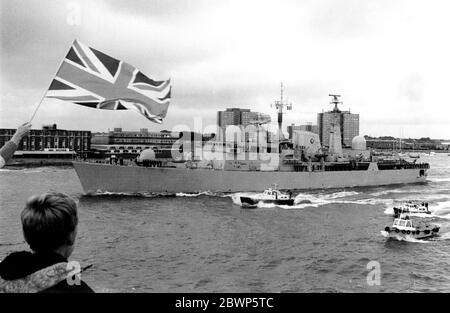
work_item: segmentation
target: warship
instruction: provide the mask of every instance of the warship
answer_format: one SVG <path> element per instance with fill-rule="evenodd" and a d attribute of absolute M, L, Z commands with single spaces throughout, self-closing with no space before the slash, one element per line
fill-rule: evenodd
<path fill-rule="evenodd" d="M 274 102 L 278 115 L 278 132 L 271 144 L 272 150 L 258 147 L 252 150 L 247 148 L 244 142 L 241 148 L 235 142 L 229 143 L 215 139 L 203 145 L 203 149 L 209 152 L 208 157 L 197 159 L 192 158 L 183 162 L 162 161 L 155 159 L 155 154 L 148 150 L 144 150 L 134 163 L 126 164 L 115 164 L 84 161 L 74 161 L 73 166 L 86 193 L 170 193 L 227 192 L 264 191 L 268 185 L 276 184 L 280 190 L 298 190 L 374 186 L 397 184 L 422 183 L 426 181 L 429 164 L 413 162 L 400 158 L 388 158 L 378 155 L 371 150 L 367 149 L 364 137 L 360 136 L 353 137 L 351 149 L 342 149 L 340 127 L 337 123 L 332 122 L 329 131 L 329 139 L 328 146 L 322 147 L 318 134 L 306 131 L 294 131 L 291 139 L 285 139 L 282 134 L 282 124 L 283 108 L 291 109 L 291 104 L 286 103 L 281 92 L 281 100 Z M 337 104 L 339 95 L 331 95 L 333 99 L 332 103 Z"/>

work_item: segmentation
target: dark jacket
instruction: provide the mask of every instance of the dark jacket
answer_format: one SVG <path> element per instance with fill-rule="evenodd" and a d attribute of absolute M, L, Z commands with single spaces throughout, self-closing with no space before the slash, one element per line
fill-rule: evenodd
<path fill-rule="evenodd" d="M 47 253 L 33 253 L 25 251 L 14 252 L 7 256 L 0 264 L 0 292 L 32 292 L 55 293 L 90 293 L 94 292 L 86 283 L 81 280 L 81 284 L 77 284 L 69 285 L 66 278 L 71 271 L 67 266 L 68 260 L 59 254 L 51 252 Z"/>

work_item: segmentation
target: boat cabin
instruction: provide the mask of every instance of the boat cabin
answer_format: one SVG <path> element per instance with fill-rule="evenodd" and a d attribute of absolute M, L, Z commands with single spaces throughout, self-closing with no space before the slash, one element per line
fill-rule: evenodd
<path fill-rule="evenodd" d="M 400 206 L 400 210 L 403 211 L 408 212 L 429 213 L 428 204 L 427 202 L 422 202 L 410 200 Z"/>
<path fill-rule="evenodd" d="M 265 197 L 275 199 L 290 199 L 290 195 L 288 195 L 284 194 L 279 191 L 275 189 L 269 188 L 270 189 L 266 189 L 263 194 Z"/>
<path fill-rule="evenodd" d="M 405 229 L 405 230 L 409 229 L 413 229 L 414 227 L 414 226 L 411 219 L 410 221 L 409 215 L 405 214 L 400 214 L 400 217 L 395 219 L 393 223 L 393 227 L 395 227 L 401 230 Z"/>

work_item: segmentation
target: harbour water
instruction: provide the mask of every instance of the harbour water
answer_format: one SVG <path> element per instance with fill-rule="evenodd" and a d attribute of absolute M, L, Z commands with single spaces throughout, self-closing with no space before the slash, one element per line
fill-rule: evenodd
<path fill-rule="evenodd" d="M 421 161 L 430 163 L 429 179 L 426 184 L 295 192 L 297 202 L 308 199 L 311 203 L 288 207 L 262 206 L 253 210 L 246 210 L 237 205 L 239 194 L 179 194 L 175 196 L 106 194 L 93 196 L 84 195 L 75 172 L 72 168 L 52 167 L 25 169 L 0 169 L 0 260 L 13 251 L 28 249 L 21 234 L 20 213 L 27 198 L 33 194 L 54 190 L 67 193 L 79 199 L 79 230 L 75 251 L 71 258 L 84 265 L 93 264 L 81 277 L 98 292 L 450 292 L 450 157 L 446 154 L 421 157 Z M 441 225 L 439 236 L 430 240 L 399 241 L 385 238 L 381 232 L 385 226 L 392 224 L 392 205 L 407 199 L 427 200 L 433 213 L 428 220 Z M 369 271 L 366 266 L 371 260 L 380 263 L 380 284 L 371 286 L 366 282 Z"/>

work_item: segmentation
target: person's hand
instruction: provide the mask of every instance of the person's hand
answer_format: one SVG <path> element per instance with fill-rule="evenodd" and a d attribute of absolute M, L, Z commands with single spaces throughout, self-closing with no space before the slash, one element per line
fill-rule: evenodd
<path fill-rule="evenodd" d="M 32 125 L 31 124 L 27 122 L 18 127 L 17 131 L 16 131 L 11 140 L 13 142 L 18 146 L 23 137 L 27 135 Z"/>

